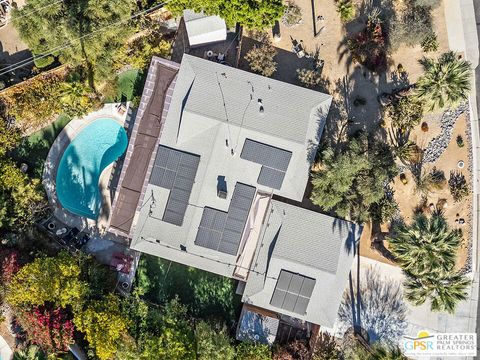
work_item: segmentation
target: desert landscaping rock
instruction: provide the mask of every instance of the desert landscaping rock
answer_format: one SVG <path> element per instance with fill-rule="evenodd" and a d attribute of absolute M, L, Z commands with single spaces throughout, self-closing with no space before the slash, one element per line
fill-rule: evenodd
<path fill-rule="evenodd" d="M 459 116 L 464 113 L 468 111 L 468 104 L 464 103 L 455 109 L 445 111 L 441 118 L 441 134 L 430 141 L 425 150 L 423 158 L 423 163 L 432 163 L 436 161 L 444 152 L 447 148 L 451 140 L 454 126 Z"/>

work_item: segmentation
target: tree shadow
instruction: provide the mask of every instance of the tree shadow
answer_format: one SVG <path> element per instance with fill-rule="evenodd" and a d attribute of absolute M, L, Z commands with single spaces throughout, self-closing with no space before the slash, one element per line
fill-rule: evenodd
<path fill-rule="evenodd" d="M 392 345 L 396 345 L 403 335 L 407 326 L 406 319 L 407 307 L 404 301 L 401 289 L 401 284 L 397 281 L 391 280 L 385 277 L 381 276 L 380 271 L 377 267 L 370 267 L 355 279 L 350 276 L 350 287 L 345 291 L 343 300 L 340 306 L 338 316 L 344 332 L 352 326 L 357 329 L 364 329 L 368 334 L 371 343 L 378 342 L 386 343 Z M 359 269 L 357 269 L 357 274 L 360 274 Z"/>

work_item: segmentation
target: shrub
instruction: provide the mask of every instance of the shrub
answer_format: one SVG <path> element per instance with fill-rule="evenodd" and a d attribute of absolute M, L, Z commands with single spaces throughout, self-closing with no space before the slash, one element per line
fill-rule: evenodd
<path fill-rule="evenodd" d="M 386 40 L 381 21 L 376 14 L 373 15 L 367 21 L 367 25 L 363 30 L 348 41 L 348 47 L 352 55 L 352 60 L 364 65 L 369 70 L 377 72 L 381 72 L 385 70 L 387 65 Z"/>
<path fill-rule="evenodd" d="M 299 6 L 292 2 L 287 2 L 286 5 L 284 13 L 281 20 L 283 24 L 287 27 L 292 27 L 301 23 L 302 21 L 302 14 L 301 10 Z"/>
<path fill-rule="evenodd" d="M 404 13 L 397 16 L 390 24 L 389 36 L 390 44 L 393 50 L 397 50 L 402 44 L 412 47 L 420 44 L 425 37 L 425 34 L 432 34 L 432 23 L 430 11 L 428 8 L 417 6 L 408 6 Z"/>
<path fill-rule="evenodd" d="M 433 32 L 424 37 L 421 43 L 422 50 L 425 52 L 433 52 L 438 50 L 439 45 L 436 34 Z"/>
<path fill-rule="evenodd" d="M 404 131 L 409 130 L 418 125 L 423 115 L 423 108 L 421 103 L 411 96 L 405 96 L 396 101 L 394 101 L 386 106 L 386 113 L 392 122 L 393 126 Z M 423 124 L 422 129 L 423 131 Z"/>
<path fill-rule="evenodd" d="M 56 72 L 54 73 L 44 74 L 26 81 L 19 85 L 8 89 L 0 96 L 0 103 L 3 102 L 6 107 L 6 111 L 7 115 L 15 119 L 18 125 L 25 131 L 38 128 L 43 126 L 57 115 L 63 112 L 69 113 L 73 115 L 81 115 L 89 111 L 94 107 L 95 101 L 93 94 L 87 92 L 87 88 L 80 83 L 68 83 L 64 81 L 66 77 L 65 73 Z"/>
<path fill-rule="evenodd" d="M 34 59 L 34 65 L 39 69 L 47 67 L 52 64 L 55 60 L 56 59 L 52 56 L 48 56 L 46 57 L 42 57 Z"/>
<path fill-rule="evenodd" d="M 297 69 L 297 78 L 305 87 L 312 88 L 320 84 L 322 79 L 321 77 L 321 73 L 317 70 L 302 68 L 304 69 Z"/>
<path fill-rule="evenodd" d="M 335 337 L 326 332 L 320 332 L 317 339 L 313 353 L 312 360 L 331 360 L 340 358 L 340 350 Z"/>
<path fill-rule="evenodd" d="M 310 351 L 308 346 L 306 342 L 301 340 L 296 340 L 284 345 L 277 344 L 274 350 L 273 355 L 273 360 L 308 359 L 310 356 Z"/>
<path fill-rule="evenodd" d="M 236 360 L 271 360 L 272 356 L 270 347 L 265 344 L 258 344 L 252 343 L 242 342 L 237 345 L 236 350 Z"/>
<path fill-rule="evenodd" d="M 225 327 L 213 327 L 204 321 L 200 321 L 196 326 L 195 331 L 195 335 L 197 350 L 197 360 L 234 360 L 235 350 L 231 342 L 231 340 L 227 330 Z"/>
<path fill-rule="evenodd" d="M 397 202 L 394 198 L 394 191 L 389 185 L 385 190 L 385 195 L 376 203 L 372 204 L 370 211 L 372 215 L 372 219 L 381 223 L 385 223 L 391 221 L 400 210 Z"/>
<path fill-rule="evenodd" d="M 442 170 L 438 170 L 434 166 L 430 172 L 424 172 L 421 168 L 418 173 L 415 177 L 415 182 L 416 186 L 414 192 L 423 196 L 428 196 L 431 192 L 443 189 L 446 184 L 446 179 L 444 174 Z"/>
<path fill-rule="evenodd" d="M 465 144 L 464 143 L 463 137 L 460 135 L 458 135 L 456 139 L 456 142 L 459 148 L 460 146 L 460 148 L 464 147 Z"/>
<path fill-rule="evenodd" d="M 134 68 L 141 70 L 146 69 L 149 65 L 153 56 L 157 56 L 165 58 L 169 57 L 172 46 L 172 42 L 161 35 L 160 30 L 156 28 L 156 23 L 152 24 L 148 23 L 149 29 L 153 28 L 149 34 L 147 35 L 136 38 L 132 41 L 125 44 L 116 55 L 115 60 L 116 68 L 119 69 L 126 65 L 130 65 Z"/>
<path fill-rule="evenodd" d="M 15 274 L 19 271 L 20 267 L 18 260 L 18 251 L 4 251 L 0 253 L 0 280 L 4 283 L 9 283 Z"/>
<path fill-rule="evenodd" d="M 421 125 L 421 129 L 423 132 L 427 132 L 429 131 L 429 127 L 427 122 L 423 122 Z"/>
<path fill-rule="evenodd" d="M 248 63 L 252 71 L 253 71 L 261 75 L 269 77 L 273 75 L 277 68 L 277 64 L 274 60 L 275 55 L 276 57 L 277 51 L 269 41 L 260 45 L 256 45 L 250 50 L 246 53 L 245 59 Z"/>
<path fill-rule="evenodd" d="M 352 1 L 350 0 L 338 0 L 337 2 L 336 0 L 337 12 L 339 13 L 340 17 L 343 22 L 347 22 L 352 21 L 356 14 L 356 8 Z"/>
<path fill-rule="evenodd" d="M 20 312 L 18 318 L 20 324 L 26 332 L 31 343 L 35 344 L 48 353 L 68 352 L 68 347 L 73 341 L 73 336 L 74 328 L 72 320 L 68 319 L 66 312 L 60 308 L 51 310 L 44 307 L 36 307 L 30 311 Z"/>
<path fill-rule="evenodd" d="M 459 202 L 460 201 L 469 194 L 469 188 L 465 176 L 461 173 L 457 171 L 450 171 L 450 177 L 448 182 L 451 194 L 455 202 Z"/>

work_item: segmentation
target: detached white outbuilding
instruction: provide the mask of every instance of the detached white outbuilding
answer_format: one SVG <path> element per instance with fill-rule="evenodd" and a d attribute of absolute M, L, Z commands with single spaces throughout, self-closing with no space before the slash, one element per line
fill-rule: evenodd
<path fill-rule="evenodd" d="M 192 47 L 226 40 L 227 36 L 227 29 L 225 21 L 218 16 L 207 16 L 202 13 L 196 13 L 191 10 L 184 10 L 183 16 L 190 46 Z"/>

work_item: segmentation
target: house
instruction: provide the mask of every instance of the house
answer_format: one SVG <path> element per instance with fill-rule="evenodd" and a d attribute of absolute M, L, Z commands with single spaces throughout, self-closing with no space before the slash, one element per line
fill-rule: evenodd
<path fill-rule="evenodd" d="M 236 337 L 271 343 L 278 336 L 289 336 L 293 329 L 308 332 L 319 326 L 326 330 L 332 329 L 354 256 L 354 249 L 362 229 L 358 225 L 309 210 L 301 206 L 309 176 L 309 172 L 331 103 L 331 96 L 185 54 L 180 65 L 160 58 L 153 58 L 130 141 L 113 206 L 109 231 L 131 238 L 132 249 L 238 280 L 238 289 L 244 305 Z"/>

